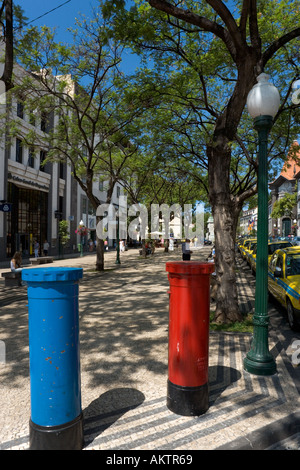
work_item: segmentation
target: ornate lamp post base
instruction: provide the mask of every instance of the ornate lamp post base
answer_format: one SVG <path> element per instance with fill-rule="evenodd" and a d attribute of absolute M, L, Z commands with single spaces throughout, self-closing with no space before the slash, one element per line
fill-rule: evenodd
<path fill-rule="evenodd" d="M 254 314 L 253 318 L 254 332 L 251 348 L 244 360 L 244 369 L 250 373 L 265 376 L 272 375 L 276 373 L 276 365 L 275 361 L 273 357 L 269 352 L 268 347 L 268 327 L 269 319 L 268 315 L 264 314 Z"/>

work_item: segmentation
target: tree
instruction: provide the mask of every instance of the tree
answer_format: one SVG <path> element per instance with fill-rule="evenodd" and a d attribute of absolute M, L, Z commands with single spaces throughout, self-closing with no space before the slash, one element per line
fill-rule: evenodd
<path fill-rule="evenodd" d="M 147 94 L 144 90 L 133 94 L 129 85 L 117 69 L 120 63 L 123 46 L 109 36 L 107 29 L 107 21 L 96 14 L 92 20 L 83 19 L 77 22 L 77 28 L 74 32 L 74 43 L 70 46 L 55 42 L 55 35 L 48 27 L 43 27 L 40 32 L 37 28 L 30 28 L 21 40 L 18 60 L 31 72 L 21 80 L 12 92 L 24 98 L 24 104 L 28 112 L 33 116 L 37 112 L 48 116 L 47 132 L 41 135 L 33 130 L 24 133 L 22 137 L 26 145 L 33 146 L 48 145 L 47 161 L 62 161 L 71 165 L 74 178 L 85 192 L 96 212 L 100 202 L 93 188 L 94 181 L 101 175 L 108 181 L 107 198 L 106 203 L 110 203 L 115 184 L 123 179 L 123 174 L 127 161 L 136 156 L 136 148 L 131 142 L 131 138 L 137 131 L 136 119 L 147 106 Z M 96 270 L 104 270 L 104 245 L 102 239 L 97 239 Z M 10 130 L 12 136 L 17 130 L 11 121 Z"/>
<path fill-rule="evenodd" d="M 4 32 L 5 52 L 5 60 L 3 73 L 1 77 L 5 85 L 6 91 L 13 87 L 12 81 L 13 67 L 14 58 L 13 47 L 13 4 L 12 0 L 3 0 L 0 10 L 0 17 L 5 19 L 1 21 L 1 27 Z"/>
<path fill-rule="evenodd" d="M 62 253 L 63 251 L 65 246 L 69 240 L 70 236 L 69 231 L 69 226 L 68 221 L 64 220 L 61 220 L 59 223 L 59 228 L 58 232 L 59 238 L 59 242 L 62 246 Z"/>
<path fill-rule="evenodd" d="M 0 77 L 0 81 L 3 81 L 6 91 L 10 90 L 13 86 L 13 81 L 14 49 L 14 44 L 19 31 L 26 20 L 23 10 L 17 5 L 13 5 L 13 0 L 2 0 L 2 3 L 0 7 L 0 22 L 2 33 L 1 41 L 5 44 L 5 48 L 4 65 L 2 74 Z M 16 26 L 14 26 L 14 18 L 16 21 Z"/>
<path fill-rule="evenodd" d="M 287 216 L 291 217 L 292 215 L 293 210 L 294 210 L 297 203 L 297 193 L 293 193 L 293 194 L 286 193 L 286 194 L 275 202 L 273 208 L 271 215 L 271 218 L 276 219 L 286 216 Z"/>
<path fill-rule="evenodd" d="M 291 86 L 299 71 L 299 49 L 296 44 L 300 34 L 298 23 L 299 5 L 297 1 L 261 1 L 258 9 L 256 0 L 233 1 L 229 6 L 221 0 L 203 0 L 196 3 L 188 0 L 177 3 L 160 0 L 143 1 L 126 13 L 122 9 L 122 2 L 107 3 L 109 11 L 113 11 L 115 16 L 115 32 L 127 38 L 136 52 L 143 51 L 154 61 L 153 74 L 158 75 L 154 86 L 160 84 L 163 89 L 166 76 L 173 84 L 180 79 L 186 92 L 185 100 L 197 116 L 198 134 L 203 145 L 201 159 L 206 162 L 208 173 L 208 194 L 214 220 L 215 233 L 217 281 L 219 285 L 216 309 L 216 321 L 224 322 L 240 320 L 235 275 L 235 239 L 238 217 L 245 201 L 256 192 L 255 175 L 257 171 L 256 138 L 252 124 L 245 110 L 246 99 L 259 74 L 268 69 L 280 89 L 282 100 L 281 108 L 274 120 L 270 161 L 282 155 L 294 137 L 294 123 L 299 119 L 297 111 L 288 101 Z M 172 97 L 169 92 L 170 100 L 178 98 L 173 85 Z M 194 93 L 196 81 L 198 92 Z M 188 128 L 187 137 L 191 135 Z M 245 171 L 244 161 L 248 167 Z M 189 91 L 186 84 L 191 85 Z"/>
<path fill-rule="evenodd" d="M 173 213 L 176 207 L 172 208 L 173 204 L 178 204 L 183 210 L 185 204 L 193 205 L 200 200 L 201 195 L 195 181 L 187 177 L 186 172 L 181 168 L 172 167 L 165 162 L 157 147 L 155 155 L 147 152 L 147 148 L 144 137 L 143 142 L 144 152 L 140 152 L 138 166 L 132 164 L 133 162 L 129 161 L 126 167 L 126 173 L 124 181 L 122 183 L 127 193 L 129 201 L 129 206 L 133 205 L 136 209 L 136 213 L 142 213 L 142 217 L 144 216 L 143 209 L 146 209 L 148 217 L 146 222 L 143 218 L 143 223 L 148 226 L 149 231 L 151 231 L 151 216 L 155 214 L 150 213 L 155 205 L 163 209 L 163 204 L 170 207 L 170 213 L 163 214 L 160 210 L 160 218 L 165 220 L 165 227 L 178 214 Z M 146 239 L 143 232 L 139 231 L 142 241 L 142 255 L 146 257 L 146 250 L 145 245 Z M 182 210 L 180 210 L 180 217 L 182 220 Z M 165 219 L 168 218 L 168 223 Z"/>

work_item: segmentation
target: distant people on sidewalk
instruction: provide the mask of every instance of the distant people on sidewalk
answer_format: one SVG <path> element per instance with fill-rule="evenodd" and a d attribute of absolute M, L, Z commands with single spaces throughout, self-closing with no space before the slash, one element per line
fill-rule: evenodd
<path fill-rule="evenodd" d="M 94 248 L 94 243 L 92 239 L 90 239 L 89 242 L 89 251 L 92 252 Z"/>
<path fill-rule="evenodd" d="M 36 259 L 39 255 L 39 244 L 37 240 L 35 240 L 34 245 L 34 252 Z"/>
<path fill-rule="evenodd" d="M 11 260 L 10 265 L 12 273 L 13 272 L 18 272 L 22 271 L 22 256 L 20 252 L 15 252 L 15 253 L 12 259 Z"/>
<path fill-rule="evenodd" d="M 188 239 L 186 239 L 185 242 L 182 243 L 182 260 L 185 261 L 185 260 L 189 261 L 191 257 L 192 251 L 190 251 L 190 240 Z"/>
<path fill-rule="evenodd" d="M 43 245 L 43 250 L 44 256 L 48 256 L 49 244 L 47 241 L 46 239 Z"/>

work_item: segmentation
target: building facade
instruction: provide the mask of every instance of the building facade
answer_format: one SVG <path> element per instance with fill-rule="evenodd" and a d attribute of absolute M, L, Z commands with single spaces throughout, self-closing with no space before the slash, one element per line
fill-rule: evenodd
<path fill-rule="evenodd" d="M 298 210 L 300 196 L 299 185 L 300 167 L 293 158 L 289 157 L 284 164 L 278 177 L 273 182 L 269 184 L 271 199 L 270 197 L 269 210 L 269 235 L 275 237 L 286 237 L 290 235 L 297 235 L 299 230 L 298 228 L 299 223 L 297 223 L 300 213 Z M 292 211 L 288 212 L 281 217 L 274 219 L 271 215 L 276 201 L 278 201 L 287 194 L 294 194 L 298 193 L 298 201 Z M 298 148 L 298 143 L 294 141 L 294 143 Z"/>
<path fill-rule="evenodd" d="M 249 235 L 252 233 L 257 232 L 257 217 L 258 213 L 257 211 L 257 207 L 255 207 L 255 208 L 243 211 L 240 217 L 240 235 Z"/>
<path fill-rule="evenodd" d="M 58 232 L 60 220 L 68 220 L 70 239 L 64 250 L 65 254 L 78 251 L 77 245 L 81 241 L 75 231 L 82 219 L 89 230 L 88 238 L 94 241 L 96 237 L 96 215 L 89 202 L 87 197 L 73 177 L 70 165 L 62 162 L 43 162 L 47 156 L 47 147 L 43 142 L 46 133 L 55 125 L 58 118 L 54 113 L 50 116 L 41 115 L 37 112 L 34 118 L 25 111 L 24 102 L 13 97 L 8 114 L 5 99 L 0 102 L 2 130 L 9 124 L 7 116 L 14 121 L 14 136 L 9 137 L 8 133 L 2 132 L 0 139 L 0 261 L 8 261 L 16 251 L 20 251 L 24 259 L 33 256 L 35 241 L 39 243 L 41 257 L 43 253 L 43 244 L 47 240 L 50 246 L 48 253 L 55 256 L 60 254 L 61 250 Z M 101 202 L 106 200 L 105 184 L 94 181 L 94 188 L 95 194 Z M 123 189 L 118 183 L 113 190 L 112 203 L 118 209 L 119 198 L 123 193 Z M 32 131 L 38 136 L 38 143 L 32 147 L 26 145 L 26 135 Z M 21 80 L 26 73 L 21 67 L 15 64 L 14 71 L 16 80 Z M 110 247 L 114 244 L 114 240 L 109 240 Z M 87 237 L 85 243 L 88 250 Z"/>

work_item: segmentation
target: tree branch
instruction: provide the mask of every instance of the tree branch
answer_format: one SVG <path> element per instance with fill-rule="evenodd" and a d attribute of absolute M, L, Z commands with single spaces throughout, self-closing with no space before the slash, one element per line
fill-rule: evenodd
<path fill-rule="evenodd" d="M 261 40 L 258 27 L 257 18 L 257 7 L 256 0 L 250 0 L 249 19 L 249 27 L 250 33 L 251 43 L 255 50 L 260 52 L 261 50 Z"/>
<path fill-rule="evenodd" d="M 284 35 L 272 43 L 266 50 L 263 54 L 262 57 L 262 62 L 264 66 L 275 54 L 278 50 L 290 41 L 295 38 L 300 37 L 300 27 L 297 28 Z"/>
<path fill-rule="evenodd" d="M 206 0 L 209 5 L 213 8 L 220 17 L 225 24 L 227 28 L 231 38 L 235 46 L 236 52 L 245 47 L 245 43 L 242 38 L 240 31 L 231 13 L 224 3 L 220 0 Z"/>
<path fill-rule="evenodd" d="M 225 44 L 233 59 L 235 60 L 237 52 L 233 39 L 226 29 L 217 23 L 199 15 L 192 12 L 192 11 L 179 8 L 164 0 L 147 0 L 150 5 L 151 6 L 160 11 L 164 12 L 184 21 L 199 27 L 206 31 L 214 34 L 222 40 Z M 219 0 L 211 0 L 213 4 L 215 2 L 220 3 Z"/>

